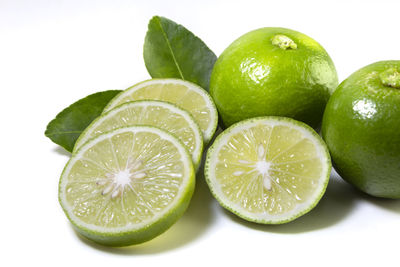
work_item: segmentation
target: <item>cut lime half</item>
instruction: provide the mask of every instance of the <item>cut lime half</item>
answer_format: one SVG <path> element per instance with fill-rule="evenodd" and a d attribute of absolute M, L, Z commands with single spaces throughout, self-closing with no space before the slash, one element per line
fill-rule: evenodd
<path fill-rule="evenodd" d="M 91 123 L 80 136 L 75 145 L 74 150 L 76 150 L 88 140 L 105 132 L 121 127 L 137 125 L 144 125 L 155 126 L 171 133 L 184 143 L 189 152 L 191 153 L 193 162 L 196 170 L 200 164 L 203 147 L 203 138 L 199 127 L 188 112 L 170 103 L 159 101 L 141 100 L 143 101 L 128 102 L 113 109 L 103 114 Z"/>
<path fill-rule="evenodd" d="M 218 136 L 208 151 L 205 166 L 205 174 L 207 182 L 213 194 L 222 206 L 239 216 L 249 221 L 266 224 L 277 224 L 289 222 L 311 210 L 318 202 L 325 191 L 329 179 L 331 168 L 330 156 L 325 144 L 319 136 L 312 128 L 303 123 L 288 118 L 276 117 L 261 117 L 243 121 L 233 125 Z"/>
<path fill-rule="evenodd" d="M 140 243 L 151 239 L 168 229 L 184 212 L 188 205 L 194 189 L 194 171 L 190 155 L 182 143 L 175 137 L 163 130 L 154 127 L 142 126 L 136 126 L 117 129 L 99 136 L 87 142 L 79 149 L 73 153 L 61 176 L 59 186 L 59 201 L 67 216 L 79 233 L 98 243 L 111 246 L 123 246 Z"/>
<path fill-rule="evenodd" d="M 125 90 L 112 99 L 109 104 L 105 107 L 104 112 L 106 112 L 126 102 L 138 100 L 158 100 L 170 102 L 190 112 L 202 131 L 204 140 L 206 144 L 211 140 L 216 130 L 218 122 L 218 114 L 214 103 L 211 97 L 204 89 L 193 83 L 187 81 L 176 79 L 152 79 L 137 84 Z"/>

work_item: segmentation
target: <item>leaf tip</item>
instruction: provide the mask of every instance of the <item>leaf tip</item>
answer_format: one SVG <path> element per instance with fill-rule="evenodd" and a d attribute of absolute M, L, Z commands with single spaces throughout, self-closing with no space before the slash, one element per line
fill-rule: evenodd
<path fill-rule="evenodd" d="M 153 15 L 149 21 L 149 26 L 152 22 L 156 21 L 159 21 L 161 17 L 157 15 L 154 15 L 154 17 Z"/>

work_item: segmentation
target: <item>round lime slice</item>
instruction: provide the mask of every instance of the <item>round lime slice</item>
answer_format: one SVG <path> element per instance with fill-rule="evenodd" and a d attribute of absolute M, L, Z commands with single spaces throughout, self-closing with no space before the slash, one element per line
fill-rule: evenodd
<path fill-rule="evenodd" d="M 148 125 L 157 127 L 163 129 L 176 136 L 186 147 L 191 154 L 196 170 L 200 164 L 203 148 L 203 138 L 199 127 L 188 112 L 170 103 L 159 101 L 142 100 L 140 101 L 128 102 L 113 109 L 103 114 L 92 122 L 79 137 L 75 144 L 74 151 L 84 144 L 88 140 L 97 136 L 103 133 L 117 128 L 136 125 Z"/>
<path fill-rule="evenodd" d="M 329 154 L 325 144 L 319 136 L 313 129 L 303 123 L 288 118 L 276 117 L 261 117 L 243 121 L 233 125 L 218 136 L 208 151 L 205 166 L 205 174 L 207 182 L 213 194 L 222 206 L 239 216 L 250 221 L 266 224 L 277 224 L 289 222 L 311 210 L 319 201 L 325 191 L 329 179 L 331 168 L 331 163 Z"/>
<path fill-rule="evenodd" d="M 190 112 L 202 131 L 204 140 L 206 144 L 211 140 L 216 130 L 218 123 L 218 114 L 214 103 L 211 97 L 204 89 L 193 83 L 187 81 L 176 79 L 152 79 L 137 84 L 125 90 L 112 99 L 109 104 L 105 107 L 104 112 L 106 112 L 126 102 L 138 100 L 158 100 L 170 102 Z"/>
<path fill-rule="evenodd" d="M 112 246 L 123 246 L 140 243 L 151 239 L 168 229 L 185 211 L 191 198 L 194 188 L 194 171 L 190 155 L 182 143 L 175 137 L 163 130 L 154 127 L 142 126 L 134 126 L 117 129 L 99 136 L 87 142 L 74 153 L 65 168 L 61 176 L 59 186 L 59 201 L 67 216 L 79 233 L 91 240 L 101 244 Z"/>

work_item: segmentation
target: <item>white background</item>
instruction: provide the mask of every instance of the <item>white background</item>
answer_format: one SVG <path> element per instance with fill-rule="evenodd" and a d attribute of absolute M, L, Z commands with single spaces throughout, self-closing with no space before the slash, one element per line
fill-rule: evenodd
<path fill-rule="evenodd" d="M 69 155 L 44 136 L 45 126 L 59 111 L 73 102 L 96 91 L 125 88 L 149 77 L 143 63 L 142 47 L 149 19 L 154 15 L 162 15 L 182 24 L 201 38 L 218 55 L 236 38 L 253 29 L 268 26 L 280 26 L 298 30 L 314 38 L 324 46 L 334 61 L 341 81 L 358 68 L 379 60 L 400 59 L 399 1 L 292 1 L 288 0 L 260 1 L 97 1 L 36 1 L 0 0 L 0 121 L 1 125 L 0 210 L 0 266 L 22 266 L 26 264 L 37 266 L 135 266 L 198 266 L 208 264 L 224 266 L 352 266 L 399 266 L 400 214 L 400 201 L 375 199 L 357 192 L 333 174 L 325 196 L 312 212 L 289 224 L 278 226 L 258 225 L 241 220 L 223 210 L 211 196 L 206 185 L 200 176 L 192 203 L 185 215 L 166 233 L 147 243 L 127 248 L 108 248 L 95 245 L 79 237 L 71 228 L 58 203 L 57 196 L 58 179 Z"/>

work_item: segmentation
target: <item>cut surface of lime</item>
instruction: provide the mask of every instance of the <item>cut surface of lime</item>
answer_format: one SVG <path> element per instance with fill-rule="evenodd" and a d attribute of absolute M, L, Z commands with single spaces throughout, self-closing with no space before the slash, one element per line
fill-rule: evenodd
<path fill-rule="evenodd" d="M 205 174 L 207 182 L 214 196 L 224 208 L 249 221 L 266 224 L 278 224 L 291 221 L 312 209 L 318 202 L 325 191 L 330 176 L 331 164 L 329 153 L 322 139 L 308 126 L 292 119 L 280 117 L 260 117 L 243 121 L 233 125 L 218 136 L 208 151 L 205 166 Z"/>
<path fill-rule="evenodd" d="M 166 131 L 154 127 L 142 126 L 134 126 L 121 128 L 105 133 L 87 142 L 74 153 L 64 169 L 60 179 L 59 188 L 59 201 L 65 213 L 78 232 L 95 242 L 111 246 L 123 246 L 140 243 L 152 239 L 166 230 L 183 214 L 188 205 L 194 189 L 194 171 L 190 155 L 180 141 Z"/>
<path fill-rule="evenodd" d="M 80 136 L 75 145 L 74 150 L 76 150 L 88 140 L 93 138 L 103 133 L 122 127 L 137 125 L 146 125 L 155 126 L 171 133 L 179 139 L 185 145 L 192 157 L 196 170 L 200 164 L 203 147 L 203 139 L 200 128 L 188 112 L 170 103 L 159 101 L 142 100 L 140 101 L 128 102 L 113 109 L 103 114 L 91 123 Z"/>
<path fill-rule="evenodd" d="M 189 112 L 193 117 L 202 131 L 204 140 L 206 144 L 211 140 L 216 130 L 218 122 L 218 114 L 214 102 L 208 93 L 203 89 L 197 85 L 187 81 L 176 79 L 152 79 L 137 84 L 125 90 L 112 99 L 109 104 L 105 107 L 104 112 L 106 112 L 126 102 L 138 100 L 159 100 L 173 103 Z"/>

